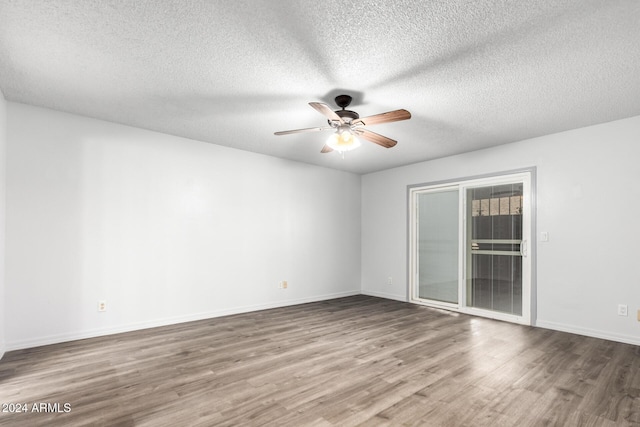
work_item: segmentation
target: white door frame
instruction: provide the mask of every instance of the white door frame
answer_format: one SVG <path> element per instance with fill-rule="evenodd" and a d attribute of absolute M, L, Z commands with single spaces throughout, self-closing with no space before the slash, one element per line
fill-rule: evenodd
<path fill-rule="evenodd" d="M 514 171 L 463 179 L 408 186 L 408 302 L 484 317 L 522 324 L 533 325 L 535 317 L 535 300 L 534 296 L 535 282 L 535 239 L 531 238 L 535 235 L 535 167 L 523 170 Z M 466 190 L 470 188 L 504 184 L 522 181 L 523 185 L 523 249 L 527 255 L 522 257 L 522 316 L 466 306 L 466 285 L 467 263 L 466 248 L 467 226 Z M 459 204 L 459 251 L 458 300 L 457 304 L 422 299 L 418 297 L 418 261 L 417 244 L 418 228 L 417 195 L 422 193 L 429 192 L 450 190 L 458 188 Z"/>

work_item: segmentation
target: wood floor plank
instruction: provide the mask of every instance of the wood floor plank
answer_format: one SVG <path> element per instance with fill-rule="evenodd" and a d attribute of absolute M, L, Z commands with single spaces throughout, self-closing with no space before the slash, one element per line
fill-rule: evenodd
<path fill-rule="evenodd" d="M 0 362 L 0 403 L 26 403 L 30 409 L 36 403 L 70 403 L 72 412 L 0 413 L 0 426 L 155 426 L 359 426 L 429 425 L 434 426 L 640 426 L 640 349 L 635 346 L 452 313 L 411 304 L 365 296 L 359 296 L 224 317 L 10 352 Z"/>

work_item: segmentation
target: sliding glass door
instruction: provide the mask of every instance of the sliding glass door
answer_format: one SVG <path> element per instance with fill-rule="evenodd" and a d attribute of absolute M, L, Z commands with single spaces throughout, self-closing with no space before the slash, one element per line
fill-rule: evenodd
<path fill-rule="evenodd" d="M 530 173 L 519 173 L 510 175 L 449 183 L 445 185 L 410 187 L 410 277 L 411 301 L 418 303 L 473 314 L 526 324 L 530 324 L 530 290 L 531 262 L 528 252 L 528 244 L 531 228 L 530 202 L 531 196 Z"/>

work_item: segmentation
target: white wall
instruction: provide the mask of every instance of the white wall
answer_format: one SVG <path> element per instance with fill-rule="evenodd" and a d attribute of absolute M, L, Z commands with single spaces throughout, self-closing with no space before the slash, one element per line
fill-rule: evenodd
<path fill-rule="evenodd" d="M 2 92 L 0 89 L 0 359 L 4 355 L 5 349 L 5 269 L 5 225 L 6 207 L 5 203 L 6 187 L 6 171 L 7 119 L 6 102 Z"/>
<path fill-rule="evenodd" d="M 638 216 L 640 209 L 640 116 L 622 120 L 533 139 L 489 149 L 412 165 L 362 176 L 362 293 L 407 301 L 407 185 L 452 179 L 535 166 L 537 170 L 537 231 L 549 231 L 550 241 L 537 243 L 537 326 L 627 342 L 640 344 L 640 323 L 636 319 L 636 313 L 640 308 L 640 222 Z M 629 317 L 617 316 L 617 304 L 628 304 Z M 393 277 L 393 285 L 387 285 L 388 276 Z"/>
<path fill-rule="evenodd" d="M 360 176 L 351 174 L 20 104 L 8 103 L 7 204 L 6 347 L 11 349 L 226 314 L 356 294 L 360 292 Z M 107 300 L 107 312 L 97 312 L 97 301 Z M 277 289 L 279 280 L 288 280 L 289 289 Z"/>

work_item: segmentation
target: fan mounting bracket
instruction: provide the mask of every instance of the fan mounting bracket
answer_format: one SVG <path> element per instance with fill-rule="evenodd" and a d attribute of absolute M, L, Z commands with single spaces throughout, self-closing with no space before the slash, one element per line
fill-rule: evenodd
<path fill-rule="evenodd" d="M 352 100 L 352 97 L 348 95 L 339 95 L 335 97 L 336 106 L 337 104 L 340 108 L 344 109 L 348 106 L 349 106 Z"/>

